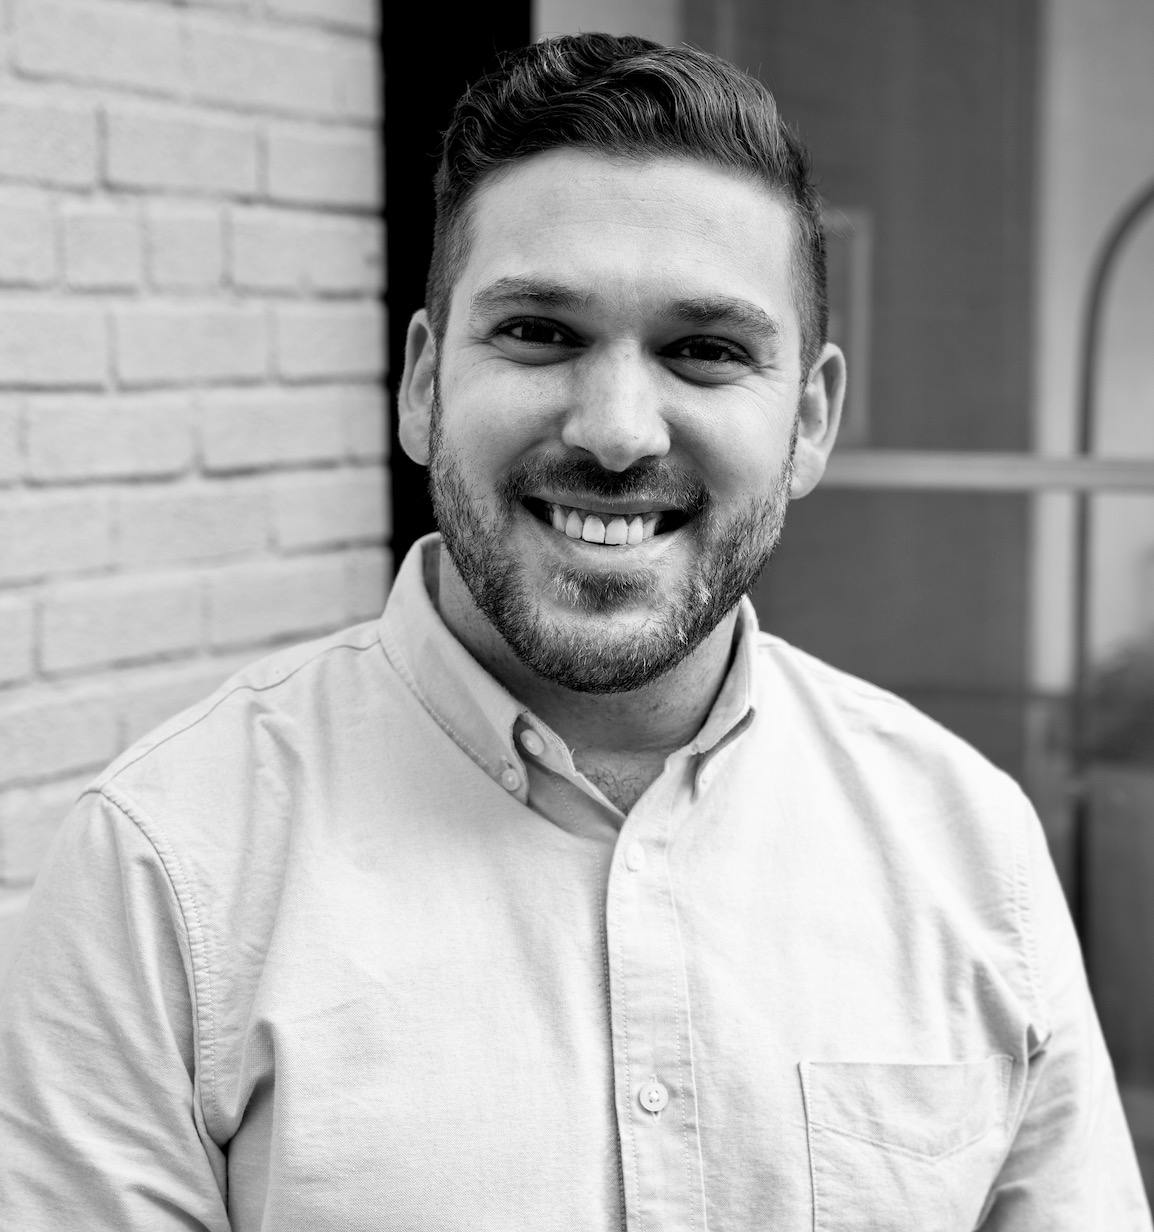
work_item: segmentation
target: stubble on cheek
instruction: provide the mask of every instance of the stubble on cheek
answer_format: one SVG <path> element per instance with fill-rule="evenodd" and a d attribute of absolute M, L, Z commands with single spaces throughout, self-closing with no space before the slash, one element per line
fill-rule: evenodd
<path fill-rule="evenodd" d="M 677 533 L 692 538 L 682 569 L 654 567 L 595 571 L 554 562 L 543 577 L 533 582 L 528 564 L 512 547 L 508 537 L 520 510 L 520 495 L 555 482 L 612 494 L 622 486 L 622 478 L 594 474 L 580 462 L 516 467 L 485 501 L 471 491 L 458 459 L 445 445 L 436 413 L 430 449 L 430 489 L 445 544 L 476 605 L 521 661 L 540 675 L 575 691 L 613 693 L 638 689 L 675 666 L 705 638 L 757 578 L 777 540 L 788 503 L 789 461 L 768 494 L 723 517 L 711 503 L 703 485 L 669 473 L 633 475 L 638 493 L 662 484 L 671 505 L 693 507 L 693 516 Z M 615 623 L 614 615 L 646 613 L 644 620 Z"/>

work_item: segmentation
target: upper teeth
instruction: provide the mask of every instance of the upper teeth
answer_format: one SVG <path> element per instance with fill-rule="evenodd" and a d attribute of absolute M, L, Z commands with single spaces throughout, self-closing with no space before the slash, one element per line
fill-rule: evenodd
<path fill-rule="evenodd" d="M 572 539 L 582 539 L 588 542 L 610 545 L 635 545 L 653 537 L 659 516 L 657 512 L 636 515 L 628 519 L 622 516 L 607 517 L 551 503 L 549 507 L 552 526 Z"/>

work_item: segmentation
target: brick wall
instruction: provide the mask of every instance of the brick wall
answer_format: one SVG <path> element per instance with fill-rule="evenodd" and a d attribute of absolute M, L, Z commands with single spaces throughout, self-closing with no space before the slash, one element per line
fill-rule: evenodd
<path fill-rule="evenodd" d="M 0 961 L 46 846 L 77 788 L 129 741 L 273 645 L 321 633 L 378 613 L 387 581 L 381 244 L 380 117 L 376 0 L 0 0 Z"/>

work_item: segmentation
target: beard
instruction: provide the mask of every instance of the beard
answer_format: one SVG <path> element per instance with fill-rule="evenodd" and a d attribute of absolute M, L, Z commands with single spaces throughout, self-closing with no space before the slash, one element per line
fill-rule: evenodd
<path fill-rule="evenodd" d="M 796 420 L 787 457 L 768 494 L 752 497 L 739 510 L 723 518 L 703 483 L 685 470 L 650 459 L 618 474 L 582 457 L 518 463 L 497 487 L 495 503 L 471 492 L 463 468 L 444 438 L 439 396 L 434 394 L 429 461 L 429 488 L 442 541 L 476 605 L 524 665 L 543 678 L 576 692 L 609 694 L 637 690 L 669 671 L 699 646 L 756 582 L 777 544 L 785 518 L 797 430 Z M 548 613 L 541 602 L 539 585 L 530 582 L 519 555 L 508 548 L 506 532 L 525 494 L 548 489 L 643 501 L 686 511 L 690 517 L 676 532 L 697 541 L 689 569 L 671 589 L 659 568 L 598 572 L 556 565 L 546 585 L 552 600 L 576 615 L 564 619 Z M 633 622 L 614 629 L 613 614 L 646 604 L 651 614 L 639 630 Z"/>

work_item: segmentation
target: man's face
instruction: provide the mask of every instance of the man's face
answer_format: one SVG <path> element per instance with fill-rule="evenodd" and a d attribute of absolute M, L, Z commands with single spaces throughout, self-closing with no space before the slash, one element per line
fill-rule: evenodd
<path fill-rule="evenodd" d="M 455 286 L 429 401 L 429 465 L 436 516 L 450 555 L 474 602 L 523 662 L 545 678 L 581 691 L 610 692 L 639 688 L 680 661 L 729 613 L 763 568 L 779 535 L 790 492 L 799 399 L 799 325 L 790 285 L 791 219 L 785 207 L 765 189 L 725 171 L 690 160 L 624 161 L 566 149 L 526 158 L 487 182 L 473 200 L 470 255 Z"/>

